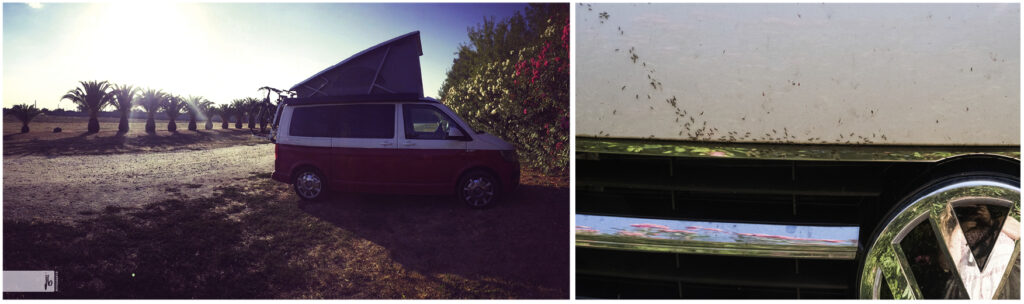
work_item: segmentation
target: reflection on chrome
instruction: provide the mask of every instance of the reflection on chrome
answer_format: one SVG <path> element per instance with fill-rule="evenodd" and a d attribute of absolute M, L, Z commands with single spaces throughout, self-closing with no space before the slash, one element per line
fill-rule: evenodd
<path fill-rule="evenodd" d="M 856 253 L 859 227 L 831 227 L 757 224 L 669 220 L 588 215 L 577 215 L 576 216 L 576 246 L 626 250 L 726 255 L 844 259 L 853 259 Z"/>
<path fill-rule="evenodd" d="M 867 253 L 861 280 L 860 294 L 862 298 L 894 298 L 899 299 L 956 298 L 986 299 L 1019 297 L 1019 273 L 1019 218 L 1019 187 L 995 181 L 968 181 L 950 185 L 924 195 L 899 212 L 885 227 Z"/>

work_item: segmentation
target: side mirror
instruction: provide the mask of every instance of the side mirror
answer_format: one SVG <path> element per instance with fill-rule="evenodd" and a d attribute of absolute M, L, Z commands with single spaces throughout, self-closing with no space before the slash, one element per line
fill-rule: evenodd
<path fill-rule="evenodd" d="M 457 128 L 450 128 L 447 133 L 447 139 L 456 140 L 466 141 L 470 140 L 470 138 L 464 134 Z"/>
<path fill-rule="evenodd" d="M 457 128 L 450 128 L 447 133 L 447 135 L 449 138 L 456 137 L 461 137 L 465 135 Z"/>

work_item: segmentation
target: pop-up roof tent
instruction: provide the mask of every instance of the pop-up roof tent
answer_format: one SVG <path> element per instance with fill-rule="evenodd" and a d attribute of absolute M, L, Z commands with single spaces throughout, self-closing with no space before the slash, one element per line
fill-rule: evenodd
<path fill-rule="evenodd" d="M 397 37 L 374 46 L 356 54 L 316 74 L 292 87 L 298 98 L 325 96 L 405 95 L 423 98 L 423 89 L 419 58 L 422 54 L 419 30 Z"/>

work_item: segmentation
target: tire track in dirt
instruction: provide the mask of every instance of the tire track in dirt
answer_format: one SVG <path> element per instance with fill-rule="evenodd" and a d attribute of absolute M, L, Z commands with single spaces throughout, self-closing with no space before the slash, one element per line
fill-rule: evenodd
<path fill-rule="evenodd" d="M 191 198 L 212 195 L 215 188 L 224 185 L 243 182 L 237 179 L 250 176 L 250 172 L 272 172 L 274 157 L 273 144 L 262 144 L 253 146 L 238 146 L 205 150 L 104 155 L 67 156 L 50 158 L 43 156 L 3 157 L 3 215 L 6 220 L 33 220 L 70 222 L 97 213 L 108 207 L 130 208 L 143 206 L 149 203 L 180 197 Z"/>

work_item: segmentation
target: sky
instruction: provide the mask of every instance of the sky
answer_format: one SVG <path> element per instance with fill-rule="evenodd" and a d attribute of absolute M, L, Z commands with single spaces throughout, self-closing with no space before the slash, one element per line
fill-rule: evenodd
<path fill-rule="evenodd" d="M 161 89 L 172 94 L 202 96 L 218 104 L 229 103 L 232 99 L 261 96 L 257 89 L 264 86 L 286 89 L 360 51 L 397 36 L 419 30 L 424 54 L 420 57 L 425 95 L 435 97 L 455 57 L 459 45 L 468 43 L 467 29 L 479 25 L 486 16 L 502 19 L 524 10 L 526 3 L 449 4 L 227 3 L 120 3 L 45 3 L 41 4 L 3 3 L 3 106 L 36 102 L 40 108 L 75 109 L 69 101 L 60 101 L 60 97 L 84 80 L 107 80 L 114 83 Z"/>

